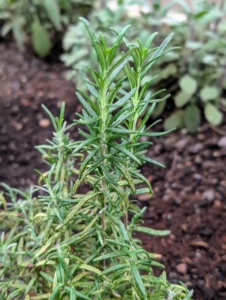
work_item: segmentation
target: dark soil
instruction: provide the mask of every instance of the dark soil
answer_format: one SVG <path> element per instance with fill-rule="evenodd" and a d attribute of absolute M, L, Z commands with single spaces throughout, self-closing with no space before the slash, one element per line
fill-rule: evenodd
<path fill-rule="evenodd" d="M 139 196 L 140 206 L 147 206 L 145 217 L 145 224 L 156 229 L 171 229 L 171 235 L 163 238 L 141 235 L 145 248 L 152 252 L 162 254 L 161 262 L 165 265 L 169 280 L 176 283 L 182 281 L 195 290 L 194 299 L 217 299 L 226 299 L 226 150 L 226 146 L 222 138 L 226 133 L 226 125 L 214 129 L 205 123 L 196 135 L 190 137 L 185 130 L 174 132 L 163 138 L 155 139 L 155 144 L 147 155 L 167 165 L 165 170 L 149 164 L 144 166 L 143 173 L 153 185 L 155 194 L 150 201 L 145 195 Z M 36 183 L 38 176 L 34 169 L 44 171 L 46 167 L 41 160 L 41 156 L 34 147 L 45 142 L 46 138 L 50 140 L 53 129 L 40 104 L 44 104 L 57 116 L 62 101 L 66 102 L 66 116 L 68 121 L 73 120 L 75 112 L 81 111 L 81 106 L 77 101 L 74 94 L 75 88 L 73 84 L 64 80 L 65 70 L 60 63 L 48 63 L 41 61 L 28 53 L 20 54 L 15 46 L 9 43 L 0 44 L 0 81 L 1 85 L 0 104 L 0 180 L 12 186 L 24 189 Z M 72 133 L 74 139 L 78 139 L 77 131 Z"/>

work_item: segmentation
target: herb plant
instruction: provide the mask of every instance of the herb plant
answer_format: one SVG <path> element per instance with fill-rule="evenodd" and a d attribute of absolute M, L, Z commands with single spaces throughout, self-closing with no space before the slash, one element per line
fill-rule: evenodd
<path fill-rule="evenodd" d="M 174 103 L 176 110 L 165 122 L 165 129 L 173 127 L 186 127 L 190 133 L 196 132 L 197 128 L 201 124 L 202 116 L 210 123 L 215 126 L 220 125 L 223 119 L 223 113 L 225 110 L 226 104 L 223 99 L 226 88 L 226 68 L 225 47 L 226 45 L 224 37 L 226 32 L 226 24 L 223 17 L 226 11 L 225 1 L 220 1 L 219 4 L 211 4 L 206 1 L 192 2 L 194 7 L 183 6 L 184 21 L 178 22 L 168 19 L 169 25 L 169 30 L 175 31 L 175 43 L 181 46 L 181 51 L 172 54 L 174 55 L 166 61 L 162 60 L 156 70 L 157 74 L 161 68 L 162 72 L 158 80 L 167 87 L 172 94 Z M 162 114 L 163 104 L 160 110 L 158 114 Z"/>
<path fill-rule="evenodd" d="M 31 37 L 32 44 L 35 51 L 40 57 L 46 57 L 50 52 L 53 46 L 60 39 L 61 41 L 63 34 L 63 29 L 71 23 L 77 22 L 79 15 L 85 15 L 92 9 L 93 1 L 89 0 L 13 0 L 0 0 L 0 35 L 3 37 L 12 32 L 15 40 L 20 49 L 23 49 L 28 36 Z"/>
<path fill-rule="evenodd" d="M 155 47 L 172 32 L 176 34 L 172 45 L 178 45 L 181 49 L 167 53 L 162 59 L 157 61 L 152 70 L 152 74 L 159 75 L 154 86 L 150 87 L 150 92 L 156 92 L 166 87 L 172 95 L 172 100 L 163 101 L 158 104 L 152 115 L 153 120 L 163 114 L 164 110 L 170 110 L 170 115 L 163 124 L 166 130 L 174 127 L 181 128 L 186 127 L 190 133 L 195 133 L 203 118 L 216 127 L 221 124 L 226 107 L 224 96 L 226 89 L 226 77 L 225 40 L 226 24 L 224 17 L 226 10 L 226 2 L 222 0 L 218 4 L 205 1 L 193 1 L 191 8 L 186 1 L 171 1 L 165 6 L 158 0 L 148 7 L 147 1 L 138 1 L 126 0 L 118 2 L 118 6 L 114 9 L 110 7 L 100 7 L 92 12 L 89 17 L 96 31 L 102 31 L 105 37 L 109 37 L 108 27 L 132 25 L 134 30 L 128 33 L 128 37 L 132 40 L 137 36 L 143 43 L 147 39 L 151 32 L 159 32 L 153 43 Z M 64 52 L 62 59 L 66 66 L 70 66 L 75 71 L 84 66 L 96 66 L 95 54 L 89 39 L 80 23 L 70 27 L 64 38 Z M 135 1 L 140 7 L 141 18 L 130 14 L 130 7 Z M 75 72 L 71 72 L 67 78 L 73 78 Z M 180 21 L 177 20 L 177 16 L 184 18 Z M 121 45 L 121 51 L 125 46 Z"/>
<path fill-rule="evenodd" d="M 162 236 L 169 234 L 168 230 L 160 231 L 147 228 L 140 225 L 145 208 L 140 210 L 136 203 L 136 195 L 147 193 L 152 194 L 152 189 L 148 180 L 141 173 L 139 168 L 145 161 L 162 166 L 156 161 L 145 156 L 146 149 L 152 143 L 148 141 L 141 141 L 141 137 L 151 137 L 167 134 L 151 131 L 154 124 L 145 126 L 157 103 L 165 98 L 157 98 L 159 93 L 151 94 L 148 90 L 155 80 L 144 81 L 145 76 L 159 58 L 167 52 L 166 48 L 172 38 L 172 34 L 167 37 L 159 47 L 149 49 L 157 33 L 152 34 L 143 45 L 139 40 L 133 45 L 124 36 L 129 26 L 120 31 L 113 46 L 108 47 L 102 34 L 96 35 L 87 20 L 81 18 L 87 29 L 97 56 L 99 70 L 90 69 L 92 80 L 83 75 L 89 94 L 80 89 L 76 94 L 84 109 L 72 125 L 67 126 L 64 120 L 64 103 L 62 106 L 59 118 L 54 117 L 48 109 L 44 107 L 51 119 L 55 130 L 53 140 L 46 145 L 37 147 L 50 167 L 49 171 L 40 175 L 40 185 L 25 193 L 4 185 L 11 202 L 7 205 L 3 195 L 0 197 L 4 209 L 0 212 L 0 223 L 2 233 L 0 247 L 0 287 L 3 300 L 76 299 L 159 299 L 191 299 L 192 295 L 183 284 L 179 285 L 170 284 L 166 279 L 165 271 L 158 277 L 154 275 L 152 267 L 163 268 L 163 265 L 154 260 L 158 255 L 145 251 L 134 233 L 139 232 Z M 79 132 L 84 139 L 83 141 L 71 141 L 67 131 L 75 125 L 79 125 Z M 116 55 L 120 45 L 124 40 L 127 49 L 117 60 Z M 123 85 L 128 80 L 131 91 L 125 92 Z M 88 191 L 85 195 L 81 192 L 88 187 Z M 117 77 L 120 73 L 124 73 L 118 81 Z M 39 192 L 39 196 L 35 197 L 33 192 Z M 148 113 L 141 117 L 146 108 Z"/>

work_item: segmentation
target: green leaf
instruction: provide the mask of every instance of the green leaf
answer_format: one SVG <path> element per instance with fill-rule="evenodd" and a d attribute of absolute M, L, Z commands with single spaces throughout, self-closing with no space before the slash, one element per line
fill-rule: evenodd
<path fill-rule="evenodd" d="M 109 121 L 114 123 L 111 124 L 110 122 L 111 126 L 111 127 L 115 127 L 125 122 L 125 120 L 128 120 L 129 116 L 131 116 L 133 113 L 133 111 L 129 111 L 128 113 L 128 106 L 127 106 L 123 108 Z"/>
<path fill-rule="evenodd" d="M 159 33 L 156 32 L 152 34 L 151 35 L 146 42 L 144 46 L 144 48 L 149 49 L 154 39 L 157 35 Z"/>
<path fill-rule="evenodd" d="M 79 100 L 87 112 L 88 113 L 93 117 L 97 117 L 97 116 L 96 112 L 92 109 L 90 105 L 82 96 L 82 95 L 77 92 L 76 93 L 76 94 Z"/>
<path fill-rule="evenodd" d="M 153 113 L 156 106 L 156 103 L 153 103 L 148 110 L 148 111 L 145 115 L 145 116 L 141 122 L 141 123 L 138 130 L 140 132 L 144 127 L 146 123 L 149 119 L 149 118 L 152 114 Z"/>
<path fill-rule="evenodd" d="M 219 111 L 217 107 L 210 103 L 207 103 L 205 107 L 204 113 L 207 120 L 209 122 L 215 126 L 216 126 L 220 125 L 223 119 L 223 113 L 220 111 Z"/>
<path fill-rule="evenodd" d="M 169 130 L 175 128 L 182 128 L 184 126 L 184 122 L 183 119 L 184 115 L 182 110 L 179 110 L 174 113 L 170 115 L 171 116 L 167 118 L 164 122 L 164 128 L 165 130 Z"/>
<path fill-rule="evenodd" d="M 133 229 L 136 231 L 146 233 L 153 236 L 166 236 L 170 234 L 172 232 L 168 230 L 157 230 L 153 229 L 140 226 L 137 226 Z"/>
<path fill-rule="evenodd" d="M 107 65 L 106 58 L 104 54 L 104 51 L 100 43 L 99 42 L 99 41 L 95 42 L 94 41 L 94 46 L 98 60 L 101 66 L 102 71 L 104 71 L 106 69 Z"/>
<path fill-rule="evenodd" d="M 46 12 L 49 18 L 57 30 L 61 30 L 62 29 L 61 24 L 61 18 L 59 6 L 57 0 L 44 0 L 44 6 L 46 10 Z"/>
<path fill-rule="evenodd" d="M 154 120 L 155 119 L 160 116 L 161 116 L 164 110 L 167 103 L 167 101 L 163 101 L 158 103 L 157 103 L 155 108 L 151 116 Z"/>
<path fill-rule="evenodd" d="M 137 131 L 125 129 L 124 127 L 120 128 L 107 128 L 108 131 L 116 133 L 124 134 L 128 135 L 131 134 L 135 134 Z"/>
<path fill-rule="evenodd" d="M 94 101 L 84 92 L 78 88 L 77 90 L 79 91 L 80 95 L 84 96 L 83 97 L 89 104 L 96 113 L 97 115 L 99 114 L 99 110 L 97 106 L 96 106 Z M 92 95 L 98 99 L 100 96 L 98 92 L 94 87 L 89 84 L 86 84 L 87 87 L 89 91 Z"/>
<path fill-rule="evenodd" d="M 87 270 L 92 272 L 98 275 L 101 275 L 102 273 L 100 270 L 90 265 L 84 264 L 82 264 L 78 267 L 81 269 Z"/>
<path fill-rule="evenodd" d="M 141 181 L 142 182 L 146 184 L 148 186 L 150 195 L 153 195 L 153 191 L 151 185 L 147 179 L 146 177 L 145 177 L 137 171 L 132 171 L 132 173 L 133 173 L 135 177 L 139 178 Z"/>
<path fill-rule="evenodd" d="M 113 143 L 109 143 L 109 147 L 110 146 L 116 149 L 121 152 L 122 152 L 128 157 L 135 161 L 140 165 L 141 163 L 132 153 L 122 146 L 118 144 Z"/>
<path fill-rule="evenodd" d="M 119 100 L 116 103 L 108 105 L 111 107 L 113 107 L 117 108 L 124 105 L 130 98 L 131 100 L 131 98 L 134 94 L 136 92 L 137 88 L 134 88 Z"/>
<path fill-rule="evenodd" d="M 152 60 L 160 56 L 164 51 L 166 47 L 167 47 L 174 35 L 174 33 L 171 33 L 163 42 L 159 47 L 154 53 L 152 57 L 151 56 L 151 60 Z"/>
<path fill-rule="evenodd" d="M 125 66 L 128 60 L 128 59 L 132 54 L 136 48 L 133 48 L 130 50 L 124 54 L 123 54 L 122 58 L 119 59 L 110 70 L 108 74 L 108 75 L 110 82 L 113 81 L 113 80 Z"/>
<path fill-rule="evenodd" d="M 116 245 L 124 247 L 128 249 L 130 248 L 130 245 L 128 243 L 126 244 L 117 240 L 105 239 L 105 241 L 110 243 Z M 117 222 L 116 223 L 117 225 Z"/>
<path fill-rule="evenodd" d="M 148 157 L 142 156 L 137 156 L 141 161 L 144 160 L 142 161 L 149 162 L 160 167 L 165 168 L 165 166 L 164 165 L 160 163 L 155 160 Z"/>
<path fill-rule="evenodd" d="M 75 287 L 72 287 L 70 293 L 70 300 L 76 300 L 76 294 Z"/>
<path fill-rule="evenodd" d="M 52 283 L 54 282 L 54 279 L 46 273 L 41 271 L 40 270 L 40 275 L 46 280 Z"/>
<path fill-rule="evenodd" d="M 99 137 L 91 137 L 89 138 L 88 138 L 82 142 L 79 142 L 79 146 L 78 146 L 74 149 L 72 153 L 73 153 L 73 154 L 78 152 L 79 150 L 84 149 L 85 149 L 85 146 L 90 145 L 95 141 L 99 139 Z M 76 143 L 77 145 L 77 142 Z"/>
<path fill-rule="evenodd" d="M 176 107 L 180 107 L 179 108 L 184 106 L 184 105 L 188 103 L 191 98 L 191 95 L 186 93 L 187 92 L 181 91 L 179 91 L 174 98 L 174 100 Z"/>
<path fill-rule="evenodd" d="M 113 266 L 104 270 L 102 273 L 102 274 L 106 274 L 117 271 L 118 270 L 125 268 L 128 268 L 129 267 L 128 264 L 120 264 Z"/>
<path fill-rule="evenodd" d="M 133 180 L 131 176 L 129 170 L 128 172 L 126 168 L 124 168 L 124 166 L 122 164 L 118 163 L 115 161 L 113 161 L 113 165 L 123 174 L 127 181 L 133 193 L 134 192 L 135 194 L 136 190 L 133 182 Z"/>
<path fill-rule="evenodd" d="M 206 102 L 210 100 L 218 100 L 218 99 L 220 92 L 218 88 L 213 86 L 205 86 L 200 92 L 200 97 L 202 100 L 202 101 Z"/>
<path fill-rule="evenodd" d="M 146 296 L 146 290 L 143 283 L 142 279 L 138 270 L 135 264 L 131 260 L 130 264 L 132 273 L 133 273 L 133 276 L 135 280 L 137 288 L 139 289 L 143 296 Z"/>
<path fill-rule="evenodd" d="M 189 40 L 191 41 L 187 41 L 186 44 L 186 48 L 193 50 L 197 50 L 202 48 L 202 43 L 201 43 L 197 41 Z"/>
<path fill-rule="evenodd" d="M 56 286 L 51 295 L 49 299 L 50 300 L 56 300 L 57 299 L 60 292 L 60 290 L 62 287 L 63 286 L 59 285 L 57 286 Z"/>
<path fill-rule="evenodd" d="M 94 48 L 99 62 L 101 67 L 102 71 L 106 69 L 106 59 L 103 52 L 102 48 L 97 38 L 93 29 L 88 21 L 84 18 L 80 17 L 79 19 L 84 23 L 91 39 L 92 43 Z"/>
<path fill-rule="evenodd" d="M 95 223 L 100 216 L 98 213 L 86 227 L 85 229 L 78 234 L 73 235 L 69 238 L 64 240 L 61 244 L 61 246 L 69 246 L 70 244 L 74 244 L 76 241 L 77 243 L 90 237 L 91 236 L 87 234 L 89 233 L 89 232 L 92 228 Z M 93 234 L 91 235 L 92 237 L 93 235 Z M 94 231 L 94 228 L 93 229 Z"/>
<path fill-rule="evenodd" d="M 217 56 L 215 55 L 209 54 L 207 54 L 203 57 L 202 62 L 208 65 L 217 67 Z"/>
<path fill-rule="evenodd" d="M 125 239 L 125 241 L 129 242 L 130 240 L 126 229 L 124 225 L 121 220 L 118 220 L 118 225 L 119 223 L 120 230 L 124 239 Z"/>
<path fill-rule="evenodd" d="M 8 22 L 4 23 L 4 24 L 1 29 L 1 36 L 4 37 L 11 31 L 12 27 L 12 23 L 11 22 Z"/>
<path fill-rule="evenodd" d="M 219 10 L 218 8 L 213 8 L 211 9 L 204 14 L 203 15 L 198 21 L 197 23 L 203 26 L 205 26 L 215 21 L 219 18 L 223 16 L 224 12 Z"/>
<path fill-rule="evenodd" d="M 130 27 L 132 25 L 128 25 L 122 29 L 120 33 L 118 33 L 118 35 L 117 39 L 115 43 L 115 46 L 111 49 L 110 58 L 109 62 L 111 63 L 113 60 L 118 49 L 122 39 L 123 39 L 124 36 L 126 32 Z M 111 29 L 114 31 L 114 29 L 110 28 Z"/>
<path fill-rule="evenodd" d="M 150 59 L 143 69 L 142 72 L 142 76 L 146 75 L 146 74 L 155 63 L 159 58 L 163 56 L 169 52 L 173 50 L 175 50 L 179 49 L 178 47 L 174 47 L 172 48 L 171 48 L 165 51 L 161 54 L 158 56 Z"/>
<path fill-rule="evenodd" d="M 200 111 L 197 105 L 194 104 L 188 105 L 184 111 L 184 122 L 186 127 L 190 133 L 193 133 L 197 131 L 198 127 L 199 127 L 201 122 L 201 118 Z"/>
<path fill-rule="evenodd" d="M 160 75 L 161 79 L 166 79 L 173 76 L 177 74 L 177 68 L 175 64 L 172 63 L 168 65 L 163 69 L 162 68 L 161 73 Z"/>
<path fill-rule="evenodd" d="M 38 250 L 34 257 L 35 258 L 37 258 L 45 252 L 46 252 L 49 247 L 51 246 L 52 242 L 50 241 L 48 242 L 44 245 L 41 247 L 42 248 Z"/>
<path fill-rule="evenodd" d="M 65 220 L 64 219 L 64 223 L 57 226 L 56 229 L 57 230 L 58 230 L 65 225 L 73 218 L 78 214 L 81 209 L 86 203 L 88 201 L 100 194 L 100 192 L 98 192 L 96 193 L 88 194 L 88 195 L 78 202 L 78 204 L 72 209 L 71 210 L 68 214 Z"/>
<path fill-rule="evenodd" d="M 98 153 L 99 149 L 94 149 L 93 151 L 89 153 L 89 154 L 84 161 L 80 167 L 79 174 L 79 178 L 81 178 L 83 173 L 84 173 L 85 170 L 90 161 L 94 158 L 94 156 Z"/>
<path fill-rule="evenodd" d="M 189 95 L 193 95 L 196 92 L 197 88 L 197 81 L 189 75 L 188 74 L 184 75 L 179 81 L 179 84 L 181 88 L 181 90 L 185 93 Z"/>
<path fill-rule="evenodd" d="M 37 22 L 33 22 L 31 28 L 32 26 L 32 33 L 31 38 L 32 36 L 32 41 L 34 49 L 38 56 L 39 56 L 42 58 L 46 57 L 50 52 L 52 47 L 52 46 L 49 35 L 45 28 Z"/>
<path fill-rule="evenodd" d="M 26 295 L 29 291 L 30 293 L 30 291 L 32 288 L 34 284 L 38 277 L 37 273 L 36 275 L 32 277 L 27 286 L 25 293 Z M 40 273 L 42 273 L 41 271 Z"/>
<path fill-rule="evenodd" d="M 13 35 L 15 39 L 17 44 L 22 51 L 24 45 L 25 39 L 25 34 L 23 26 L 24 26 L 24 21 L 23 17 L 17 17 L 13 20 L 12 25 L 12 27 Z"/>
<path fill-rule="evenodd" d="M 98 257 L 93 260 L 96 261 L 105 260 L 108 259 L 122 256 L 126 256 L 128 255 L 126 251 L 116 251 L 114 252 L 105 254 Z"/>

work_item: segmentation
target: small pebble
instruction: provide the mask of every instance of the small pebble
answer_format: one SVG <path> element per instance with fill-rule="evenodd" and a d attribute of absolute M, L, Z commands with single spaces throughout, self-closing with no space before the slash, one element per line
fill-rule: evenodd
<path fill-rule="evenodd" d="M 203 193 L 203 198 L 209 200 L 207 201 L 212 201 L 214 198 L 214 191 L 212 190 L 208 190 Z"/>
<path fill-rule="evenodd" d="M 39 120 L 39 126 L 46 128 L 46 127 L 50 126 L 51 123 L 49 119 L 43 119 Z"/>
<path fill-rule="evenodd" d="M 213 206 L 214 204 L 214 207 L 218 208 L 222 206 L 222 204 L 220 200 L 215 200 Z"/>
<path fill-rule="evenodd" d="M 221 138 L 220 138 L 218 142 L 218 146 L 222 148 L 226 148 L 226 136 L 225 136 Z"/>
<path fill-rule="evenodd" d="M 176 268 L 177 272 L 181 273 L 182 274 L 186 274 L 187 272 L 187 264 L 185 263 L 181 263 L 177 265 Z"/>

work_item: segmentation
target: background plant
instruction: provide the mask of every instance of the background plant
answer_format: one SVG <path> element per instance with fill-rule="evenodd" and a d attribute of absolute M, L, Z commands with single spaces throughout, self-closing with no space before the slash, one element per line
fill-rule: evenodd
<path fill-rule="evenodd" d="M 35 51 L 40 57 L 44 57 L 48 55 L 55 43 L 62 39 L 65 28 L 71 23 L 76 23 L 80 15 L 87 15 L 92 8 L 94 1 L 88 0 L 80 1 L 82 0 L 0 0 L 0 16 L 1 36 L 3 37 L 12 32 L 15 40 L 20 49 L 23 49 L 27 37 L 31 37 L 32 44 Z"/>
<path fill-rule="evenodd" d="M 0 246 L 1 271 L 0 276 L 0 286 L 2 299 L 71 299 L 191 299 L 192 295 L 184 285 L 173 285 L 167 282 L 165 272 L 159 277 L 154 276 L 152 266 L 162 267 L 161 263 L 155 262 L 156 254 L 149 253 L 143 249 L 139 240 L 133 234 L 139 231 L 154 235 L 167 235 L 170 231 L 158 231 L 139 226 L 144 209 L 140 210 L 136 204 L 136 195 L 148 192 L 152 196 L 152 189 L 147 179 L 140 174 L 139 166 L 144 162 L 159 163 L 145 156 L 146 149 L 152 143 L 139 141 L 144 136 L 159 136 L 167 133 L 150 131 L 153 125 L 146 127 L 147 120 L 153 111 L 157 102 L 164 100 L 147 91 L 156 78 L 145 81 L 145 76 L 159 58 L 169 50 L 165 50 L 173 35 L 168 36 L 159 47 L 150 49 L 156 34 L 152 34 L 144 45 L 139 40 L 131 44 L 124 36 L 128 26 L 118 33 L 116 42 L 108 49 L 106 41 L 102 35 L 96 36 L 86 19 L 82 19 L 88 31 L 99 62 L 99 71 L 91 70 L 92 82 L 84 76 L 89 94 L 79 89 L 77 96 L 84 108 L 81 114 L 77 114 L 78 118 L 73 124 L 67 126 L 64 120 L 64 103 L 62 106 L 59 118 L 56 118 L 45 108 L 51 119 L 55 130 L 53 140 L 47 144 L 38 147 L 50 168 L 48 172 L 40 175 L 40 186 L 25 193 L 4 185 L 11 202 L 7 205 L 4 196 L 0 198 L 4 209 L 0 212 L 2 234 Z M 82 141 L 71 141 L 67 131 L 76 124 L 86 126 L 86 130 L 79 128 L 79 133 L 86 139 Z M 116 60 L 116 53 L 123 39 L 128 49 Z M 126 92 L 123 87 L 125 80 L 129 81 L 130 91 Z M 88 185 L 89 191 L 83 195 L 81 188 Z M 117 80 L 117 75 L 122 71 L 126 75 Z M 143 112 L 148 107 L 147 116 L 141 118 Z M 39 190 L 39 197 L 33 196 Z"/>
<path fill-rule="evenodd" d="M 90 18 L 96 31 L 101 30 L 106 37 L 109 34 L 107 29 L 111 26 L 133 24 L 134 31 L 127 34 L 132 39 L 137 35 L 143 43 L 151 33 L 157 31 L 159 33 L 154 42 L 155 46 L 171 32 L 175 33 L 173 44 L 181 46 L 181 50 L 173 51 L 166 54 L 162 59 L 157 62 L 152 70 L 153 74 L 160 74 L 151 90 L 156 91 L 165 87 L 172 93 L 173 102 L 170 100 L 159 103 L 152 117 L 157 118 L 169 107 L 172 112 L 169 118 L 164 122 L 165 130 L 174 127 L 187 127 L 188 131 L 192 133 L 196 131 L 201 122 L 203 115 L 207 121 L 216 126 L 222 122 L 226 104 L 224 98 L 226 87 L 226 73 L 225 40 L 226 22 L 223 17 L 226 11 L 226 4 L 222 0 L 218 7 L 215 3 L 210 4 L 206 1 L 196 1 L 192 2 L 193 6 L 190 8 L 185 1 L 173 1 L 167 5 L 163 6 L 160 1 L 155 1 L 153 5 L 148 7 L 148 4 L 144 1 L 133 1 L 127 0 L 118 2 L 117 8 L 103 7 L 91 13 Z M 68 32 L 65 36 L 64 41 L 64 48 L 66 52 L 62 57 L 62 59 L 66 65 L 72 67 L 75 71 L 84 66 L 95 66 L 95 54 L 91 50 L 91 45 L 80 23 L 79 24 L 69 28 Z M 130 9 L 127 8 L 134 3 L 140 4 L 140 17 L 129 14 Z M 70 73 L 69 78 L 73 78 L 73 73 Z M 174 13 L 179 9 L 179 14 Z M 177 9 L 175 4 L 180 5 Z"/>
<path fill-rule="evenodd" d="M 226 24 L 223 18 L 225 14 L 226 8 L 224 1 L 219 4 L 219 7 L 215 4 L 204 1 L 197 3 L 193 2 L 193 8 L 182 6 L 185 18 L 184 22 L 175 22 L 169 19 L 169 29 L 175 31 L 175 43 L 181 46 L 181 50 L 168 62 L 161 61 L 159 67 L 164 70 L 159 78 L 169 89 L 173 96 L 174 105 L 178 109 L 165 122 L 165 128 L 170 128 L 173 126 L 182 127 L 186 126 L 190 132 L 195 132 L 201 123 L 202 114 L 204 115 L 207 121 L 216 126 L 222 122 L 223 118 L 223 112 L 225 109 L 225 102 L 223 99 L 226 87 L 226 69 L 225 42 L 224 37 L 226 30 Z M 159 115 L 164 108 L 164 104 L 159 110 Z"/>

